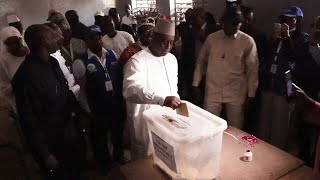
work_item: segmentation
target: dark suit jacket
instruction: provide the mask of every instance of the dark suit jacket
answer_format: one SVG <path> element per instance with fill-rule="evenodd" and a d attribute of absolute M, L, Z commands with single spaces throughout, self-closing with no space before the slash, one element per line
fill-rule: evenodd
<path fill-rule="evenodd" d="M 182 54 L 181 59 L 179 62 L 179 73 L 183 76 L 183 80 L 186 87 L 191 87 L 195 65 L 196 57 L 195 52 L 196 54 L 196 38 L 194 34 L 194 30 L 191 28 L 186 31 L 181 37 L 182 37 Z M 207 24 L 205 28 L 205 37 L 218 30 L 215 25 L 209 24 Z"/>

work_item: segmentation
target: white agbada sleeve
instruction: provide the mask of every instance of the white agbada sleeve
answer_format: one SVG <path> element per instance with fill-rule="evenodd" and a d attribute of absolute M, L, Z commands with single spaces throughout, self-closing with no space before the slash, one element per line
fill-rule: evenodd
<path fill-rule="evenodd" d="M 124 68 L 123 94 L 125 99 L 129 102 L 131 103 L 142 104 L 158 104 L 162 106 L 166 97 L 158 94 L 148 89 L 145 85 L 149 83 L 144 70 L 145 70 L 146 66 L 145 63 L 142 63 L 138 60 L 133 58 L 127 62 Z M 156 82 L 149 82 L 152 83 L 158 83 Z"/>
<path fill-rule="evenodd" d="M 9 74 L 7 69 L 2 59 L 0 59 L 0 90 L 2 94 L 7 95 L 11 93 L 12 91 L 11 80 L 9 78 L 8 74 Z"/>

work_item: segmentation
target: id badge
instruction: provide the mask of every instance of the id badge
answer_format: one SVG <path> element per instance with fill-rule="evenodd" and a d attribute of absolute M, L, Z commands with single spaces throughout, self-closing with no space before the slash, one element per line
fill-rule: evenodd
<path fill-rule="evenodd" d="M 112 81 L 108 80 L 110 81 L 105 81 L 105 85 L 107 93 L 108 92 L 113 91 L 113 88 Z"/>
<path fill-rule="evenodd" d="M 276 64 L 272 64 L 270 70 L 271 73 L 276 74 L 277 70 L 277 65 Z"/>

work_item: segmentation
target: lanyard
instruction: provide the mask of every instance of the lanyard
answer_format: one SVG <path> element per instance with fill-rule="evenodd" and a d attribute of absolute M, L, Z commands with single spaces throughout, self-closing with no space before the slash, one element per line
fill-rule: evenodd
<path fill-rule="evenodd" d="M 107 65 L 106 66 L 107 62 L 106 63 L 107 59 L 108 58 L 98 58 L 96 55 L 96 58 L 103 68 L 105 72 L 106 77 L 110 80 L 111 80 L 111 78 L 108 72 Z"/>
<path fill-rule="evenodd" d="M 276 54 L 274 58 L 274 61 L 275 63 L 278 59 L 279 53 L 281 49 L 282 45 L 282 41 L 280 41 L 277 48 Z"/>

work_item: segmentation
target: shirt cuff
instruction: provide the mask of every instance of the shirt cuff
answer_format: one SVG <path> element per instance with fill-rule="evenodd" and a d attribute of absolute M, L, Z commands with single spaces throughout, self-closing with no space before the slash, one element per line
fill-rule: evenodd
<path fill-rule="evenodd" d="M 154 98 L 153 98 L 155 102 L 155 104 L 157 104 L 163 106 L 164 102 L 166 97 L 156 94 L 154 94 Z"/>

